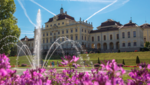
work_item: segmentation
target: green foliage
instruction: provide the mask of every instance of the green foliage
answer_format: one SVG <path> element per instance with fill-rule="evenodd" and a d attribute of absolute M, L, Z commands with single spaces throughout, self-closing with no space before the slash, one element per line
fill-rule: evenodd
<path fill-rule="evenodd" d="M 15 46 L 11 48 L 10 56 L 14 56 L 17 55 L 17 46 Z"/>
<path fill-rule="evenodd" d="M 145 42 L 145 47 L 149 47 L 150 46 L 150 42 Z"/>
<path fill-rule="evenodd" d="M 98 64 L 101 64 L 99 58 L 98 59 Z"/>
<path fill-rule="evenodd" d="M 125 65 L 124 58 L 122 64 Z"/>
<path fill-rule="evenodd" d="M 9 35 L 16 36 L 18 39 L 20 35 L 20 30 L 17 25 L 17 20 L 13 15 L 15 12 L 16 7 L 15 6 L 14 0 L 0 0 L 0 39 L 1 39 Z M 0 48 L 5 44 L 9 42 L 17 43 L 17 39 L 13 38 L 8 38 L 6 39 L 2 41 L 1 40 L 0 47 Z M 15 45 L 9 44 L 11 45 L 4 46 L 3 50 L 0 51 L 0 53 L 10 54 L 10 49 Z"/>
<path fill-rule="evenodd" d="M 136 60 L 136 64 L 139 64 L 140 62 L 140 60 L 138 56 L 137 56 Z"/>

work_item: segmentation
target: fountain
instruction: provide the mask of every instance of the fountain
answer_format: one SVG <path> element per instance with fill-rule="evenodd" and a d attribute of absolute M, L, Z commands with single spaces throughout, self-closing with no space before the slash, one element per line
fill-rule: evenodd
<path fill-rule="evenodd" d="M 41 25 L 41 16 L 40 9 L 38 10 L 37 19 L 37 28 L 36 26 L 37 29 L 35 31 L 35 41 L 34 54 L 33 65 L 34 67 L 32 68 L 37 68 L 35 67 L 39 68 L 40 66 L 40 57 L 41 43 L 41 27 L 40 29 Z"/>
<path fill-rule="evenodd" d="M 71 43 L 73 49 L 74 48 L 76 51 L 76 57 L 77 55 L 80 59 L 78 60 L 80 60 L 80 64 L 83 68 L 82 69 L 84 72 L 85 68 L 82 56 L 81 57 L 80 52 L 84 52 L 84 51 L 80 43 L 76 41 L 70 39 L 66 37 L 61 37 L 57 38 L 54 42 L 50 47 L 48 51 L 44 60 L 44 61 L 43 65 L 40 64 L 41 58 L 41 48 L 42 50 L 41 45 L 41 27 L 40 29 L 41 25 L 41 17 L 40 10 L 39 8 L 37 15 L 37 24 L 35 32 L 35 39 L 34 43 L 35 41 L 34 52 L 33 51 L 34 55 L 33 56 L 28 46 L 18 39 L 17 37 L 9 35 L 10 36 L 7 36 L 0 40 L 0 42 L 8 38 L 14 38 L 21 42 L 21 46 L 18 45 L 12 42 L 9 42 L 4 45 L 0 48 L 0 50 L 2 50 L 4 46 L 11 44 L 12 44 L 16 45 L 19 49 L 19 51 L 17 55 L 16 62 L 16 69 L 18 65 L 18 63 L 19 55 L 21 51 L 22 51 L 28 60 L 30 65 L 32 68 L 33 69 L 42 67 L 43 68 L 46 62 L 46 60 L 49 60 L 57 49 L 60 48 L 62 52 L 63 58 L 65 55 L 65 53 L 62 47 L 62 44 Z M 89 57 L 88 53 L 87 55 L 87 61 L 90 61 L 91 64 L 93 64 L 92 60 L 91 62 L 89 58 Z M 61 40 L 59 39 L 64 39 L 64 41 L 62 42 L 58 42 Z M 56 47 L 53 51 L 52 49 L 55 45 Z M 48 58 L 49 53 L 50 55 Z M 51 51 L 51 55 L 50 53 Z"/>

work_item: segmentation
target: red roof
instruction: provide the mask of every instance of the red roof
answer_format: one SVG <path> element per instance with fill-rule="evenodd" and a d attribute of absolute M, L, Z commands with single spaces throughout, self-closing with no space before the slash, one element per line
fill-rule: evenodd
<path fill-rule="evenodd" d="M 101 24 L 99 27 L 103 27 L 107 26 L 116 25 L 121 26 L 123 24 L 120 24 L 120 22 L 115 21 L 111 19 L 108 19 L 108 20 L 102 23 Z"/>
<path fill-rule="evenodd" d="M 62 20 L 66 18 L 73 20 L 74 20 L 74 17 L 72 17 L 64 13 L 63 14 L 59 14 L 57 15 L 58 19 L 56 20 Z M 48 22 L 52 22 L 53 20 L 53 18 L 50 18 Z"/>
<path fill-rule="evenodd" d="M 140 26 L 140 27 L 144 29 L 145 28 L 150 28 L 150 24 L 146 23 Z"/>

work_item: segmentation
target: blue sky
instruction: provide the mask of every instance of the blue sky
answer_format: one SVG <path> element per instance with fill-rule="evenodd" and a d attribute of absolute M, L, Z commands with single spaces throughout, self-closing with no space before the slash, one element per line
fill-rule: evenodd
<path fill-rule="evenodd" d="M 150 24 L 150 10 L 149 12 L 150 4 L 150 0 L 20 0 L 20 1 L 22 5 L 19 4 L 18 0 L 14 0 L 16 5 L 16 11 L 14 15 L 18 20 L 18 26 L 21 30 L 21 32 L 20 39 L 26 36 L 24 35 L 27 35 L 27 37 L 32 38 L 33 38 L 34 34 L 33 35 L 34 27 L 36 27 L 32 24 L 36 24 L 36 18 L 38 10 L 39 9 L 41 10 L 41 14 L 42 24 L 45 28 L 45 24 L 43 24 L 49 20 L 49 18 L 50 18 L 54 16 L 52 13 L 53 13 L 57 15 L 58 14 L 60 13 L 61 4 L 63 5 L 64 11 L 66 11 L 68 12 L 66 13 L 75 18 L 76 21 L 79 21 L 80 17 L 81 17 L 82 20 L 86 20 L 93 23 L 94 30 L 98 28 L 95 27 L 98 27 L 100 24 L 108 19 L 112 19 L 116 21 L 118 21 L 122 24 L 125 24 L 129 22 L 130 18 L 131 17 L 132 17 L 132 21 L 138 25 L 141 25 L 145 23 L 146 20 L 148 24 L 149 22 Z M 35 2 L 39 4 L 48 10 L 49 10 L 49 12 L 47 11 L 33 2 Z M 22 6 L 24 7 L 28 16 L 28 19 L 23 9 Z M 98 13 L 96 14 L 89 19 L 88 19 L 88 18 L 96 12 Z M 103 9 L 101 12 L 100 10 L 103 8 Z M 51 14 L 50 11 L 52 12 Z M 29 20 L 30 17 L 30 22 Z"/>

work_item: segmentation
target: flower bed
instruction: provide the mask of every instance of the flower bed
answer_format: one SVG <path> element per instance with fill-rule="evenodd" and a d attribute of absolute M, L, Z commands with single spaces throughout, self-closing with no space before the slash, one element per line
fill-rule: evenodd
<path fill-rule="evenodd" d="M 150 64 L 139 64 L 139 69 L 132 69 L 130 73 L 129 71 L 129 77 L 130 75 L 131 79 L 128 79 L 126 83 L 125 81 L 124 83 L 123 76 L 126 72 L 122 67 L 119 67 L 115 61 L 115 60 L 104 61 L 107 63 L 103 64 L 100 64 L 101 68 L 91 69 L 91 73 L 85 72 L 80 72 L 78 73 L 76 69 L 71 69 L 73 64 L 77 69 L 78 65 L 76 63 L 76 62 L 79 58 L 75 56 L 71 57 L 72 56 L 65 56 L 65 59 L 62 59 L 62 64 L 67 66 L 70 68 L 68 69 L 64 69 L 61 73 L 57 73 L 57 70 L 55 69 L 51 69 L 46 72 L 46 69 L 42 68 L 32 69 L 31 70 L 27 69 L 27 70 L 22 73 L 24 74 L 18 75 L 16 74 L 16 70 L 11 70 L 10 67 L 11 67 L 9 61 L 9 60 L 6 55 L 2 54 L 0 54 L 0 85 L 150 85 L 150 74 L 149 70 L 150 68 Z"/>

